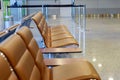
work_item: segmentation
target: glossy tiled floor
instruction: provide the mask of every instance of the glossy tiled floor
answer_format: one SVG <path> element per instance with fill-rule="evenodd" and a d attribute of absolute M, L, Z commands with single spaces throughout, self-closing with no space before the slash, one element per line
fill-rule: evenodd
<path fill-rule="evenodd" d="M 120 61 L 120 19 L 114 19 L 108 18 L 110 19 L 87 19 L 87 26 L 86 37 L 87 35 L 86 40 L 86 58 L 93 63 L 93 64 L 96 68 L 100 75 L 102 79 L 103 80 L 120 80 L 120 63 L 119 65 Z"/>
<path fill-rule="evenodd" d="M 86 51 L 85 56 L 78 54 L 71 54 L 72 57 L 83 57 L 89 60 L 94 66 L 100 75 L 102 79 L 103 80 L 119 80 L 120 78 L 120 63 L 119 65 L 120 59 L 120 19 L 108 18 L 98 18 L 100 19 L 96 18 L 90 18 L 92 19 L 87 19 L 86 24 L 87 22 L 86 27 Z M 72 23 L 69 23 L 67 19 L 66 21 L 65 19 L 66 23 L 70 24 Z"/>
<path fill-rule="evenodd" d="M 91 62 L 94 66 L 100 75 L 102 79 L 103 80 L 120 80 L 120 63 L 119 65 L 120 61 L 120 19 L 108 18 L 91 18 L 86 20 L 86 51 L 85 55 L 81 55 L 80 53 L 78 54 L 76 53 L 75 55 L 74 53 L 69 55 L 67 54 L 67 56 L 62 56 L 64 57 L 78 57 L 82 58 L 81 57 L 85 58 Z M 70 21 L 71 21 L 70 19 L 66 20 L 63 21 L 65 22 L 63 22 L 58 19 L 56 22 L 51 22 L 50 20 L 49 23 L 51 23 L 55 24 L 57 22 L 60 23 L 64 23 L 68 25 L 72 25 Z"/>

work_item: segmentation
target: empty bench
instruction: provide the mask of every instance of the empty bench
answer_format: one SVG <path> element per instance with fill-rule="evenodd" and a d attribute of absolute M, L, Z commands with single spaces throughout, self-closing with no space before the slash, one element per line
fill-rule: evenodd
<path fill-rule="evenodd" d="M 32 34 L 32 33 L 29 28 L 24 26 L 25 27 L 23 27 L 19 30 L 16 32 L 23 40 L 25 43 L 27 47 L 31 52 L 33 57 L 36 58 L 36 55 L 41 53 L 42 52 L 44 54 L 49 53 L 47 52 L 52 53 L 57 53 L 60 52 L 58 53 L 65 52 L 73 52 L 71 53 L 76 52 L 78 52 L 76 51 L 80 52 L 80 49 L 76 48 L 48 48 L 40 49 L 37 43 Z M 80 59 L 68 58 L 62 58 L 60 59 L 57 58 L 53 59 L 44 59 L 46 65 L 49 66 L 58 66 L 64 64 L 68 64 L 74 62 L 78 62 L 83 60 L 83 61 L 86 59 L 82 59 L 78 58 Z M 59 63 L 60 62 L 62 63 Z"/>
<path fill-rule="evenodd" d="M 43 54 L 50 53 L 57 53 L 60 52 L 58 53 L 64 52 L 62 53 L 69 52 L 73 52 L 71 53 L 75 52 L 79 52 L 82 51 L 78 48 L 45 48 L 43 49 L 39 48 L 38 44 L 37 43 L 32 34 L 32 33 L 29 28 L 24 26 L 24 27 L 21 28 L 21 29 L 16 32 L 23 40 L 25 43 L 27 47 L 31 52 L 33 57 L 36 58 L 36 55 L 40 53 L 41 51 Z M 59 65 L 59 62 L 63 62 L 65 63 L 60 63 L 60 65 L 65 64 L 71 63 L 75 61 L 76 62 L 78 62 L 82 60 L 83 59 L 72 59 L 68 58 L 66 59 L 62 58 L 60 59 L 45 59 L 45 62 L 47 66 L 55 66 Z"/>
<path fill-rule="evenodd" d="M 21 38 L 25 41 L 26 45 L 30 45 L 27 47 L 33 46 L 33 45 L 38 47 L 34 47 L 36 48 L 33 50 L 39 49 L 39 48 L 36 41 L 35 40 L 32 33 L 28 27 L 25 26 L 21 28 L 21 29 L 16 32 L 20 37 L 21 35 Z M 76 52 L 74 53 L 79 53 L 83 51 L 79 48 L 42 48 L 40 50 L 45 54 L 50 53 L 54 54 L 52 53 L 66 53 L 67 52 L 72 53 Z"/>
<path fill-rule="evenodd" d="M 88 80 L 92 79 L 101 80 L 98 74 L 94 68 L 91 63 L 85 60 L 86 61 L 75 62 L 77 63 L 68 64 L 51 68 L 49 68 L 45 65 L 42 54 L 40 50 L 34 50 L 36 49 L 36 45 L 32 45 L 32 43 L 28 45 L 29 47 L 30 45 L 31 51 L 24 41 L 19 35 L 15 34 L 8 38 L 3 42 L 0 45 L 0 50 L 7 58 L 10 64 L 14 70 L 19 80 Z M 31 41 L 33 42 L 34 40 L 32 39 Z M 34 51 L 32 51 L 33 48 Z M 34 55 L 33 53 L 34 52 Z"/>
<path fill-rule="evenodd" d="M 65 25 L 57 25 L 53 27 L 48 26 L 44 16 L 43 16 L 41 12 L 39 12 L 32 17 L 32 18 L 34 22 L 35 22 L 38 29 L 39 29 L 40 33 L 42 36 L 45 43 L 46 47 L 51 48 L 64 47 L 74 45 L 75 47 L 79 47 L 77 46 L 79 45 L 76 39 L 74 38 Z"/>

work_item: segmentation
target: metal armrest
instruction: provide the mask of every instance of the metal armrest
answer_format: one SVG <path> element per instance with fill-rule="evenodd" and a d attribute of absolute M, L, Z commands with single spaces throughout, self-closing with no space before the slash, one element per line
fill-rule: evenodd
<path fill-rule="evenodd" d="M 51 53 L 81 53 L 83 51 L 79 48 L 43 48 L 41 49 L 42 53 L 46 54 Z"/>

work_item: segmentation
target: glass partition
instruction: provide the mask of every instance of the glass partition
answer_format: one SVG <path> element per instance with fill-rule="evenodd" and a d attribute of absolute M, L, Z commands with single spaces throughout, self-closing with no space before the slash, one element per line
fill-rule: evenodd
<path fill-rule="evenodd" d="M 46 4 L 48 5 L 30 5 L 14 6 L 8 6 L 9 9 L 18 9 L 18 12 L 19 10 L 18 16 L 13 16 L 15 17 L 19 17 L 20 14 L 21 16 L 22 11 L 21 9 L 26 8 L 27 12 L 27 15 L 24 15 L 26 16 L 33 13 L 40 11 L 43 13 L 46 18 L 47 22 L 48 22 L 49 26 L 54 26 L 59 24 L 63 24 L 66 25 L 69 30 L 73 35 L 76 40 L 78 41 L 80 46 L 79 46 L 82 50 L 84 54 L 85 52 L 85 33 L 86 19 L 85 21 L 86 16 L 85 18 L 86 12 L 86 6 L 84 5 L 80 5 L 66 4 L 62 5 L 48 4 L 50 5 Z M 23 15 L 21 18 L 18 19 L 20 20 L 24 17 Z"/>

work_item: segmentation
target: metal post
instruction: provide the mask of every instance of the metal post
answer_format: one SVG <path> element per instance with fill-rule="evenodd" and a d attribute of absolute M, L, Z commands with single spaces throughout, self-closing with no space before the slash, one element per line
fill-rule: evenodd
<path fill-rule="evenodd" d="M 71 14 L 72 18 L 72 23 L 73 21 L 72 25 L 71 29 L 73 30 L 71 30 L 74 37 L 75 38 L 76 38 L 75 27 L 75 15 L 74 11 L 75 7 L 73 5 L 71 8 L 73 10 L 71 12 L 72 16 Z"/>
<path fill-rule="evenodd" d="M 42 5 L 42 12 L 44 15 L 44 5 Z"/>
<path fill-rule="evenodd" d="M 86 6 L 84 4 L 83 11 L 83 45 L 82 43 L 83 47 L 83 53 L 85 56 L 85 35 L 86 23 Z"/>
<path fill-rule="evenodd" d="M 75 8 L 76 7 L 72 7 L 72 12 L 71 10 L 72 17 L 74 20 Z M 75 0 L 71 0 L 72 4 L 73 6 L 75 2 Z"/>
<path fill-rule="evenodd" d="M 21 19 L 19 21 L 23 20 L 22 19 L 22 8 L 18 8 L 19 13 L 18 11 L 19 18 L 17 19 Z"/>
<path fill-rule="evenodd" d="M 79 34 L 79 47 L 81 47 L 81 25 L 80 24 L 81 20 L 79 19 L 81 19 L 80 14 L 81 16 L 80 7 L 78 7 L 78 22 Z"/>
<path fill-rule="evenodd" d="M 45 7 L 45 12 L 46 20 L 48 20 L 48 7 Z"/>

